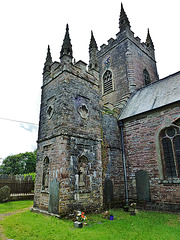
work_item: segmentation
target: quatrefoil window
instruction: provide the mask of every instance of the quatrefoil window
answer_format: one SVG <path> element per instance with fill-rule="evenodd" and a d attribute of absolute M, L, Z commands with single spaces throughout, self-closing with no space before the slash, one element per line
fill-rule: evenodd
<path fill-rule="evenodd" d="M 89 111 L 86 105 L 84 103 L 83 105 L 79 107 L 78 111 L 80 115 L 83 119 L 86 119 L 88 117 L 89 113 Z"/>

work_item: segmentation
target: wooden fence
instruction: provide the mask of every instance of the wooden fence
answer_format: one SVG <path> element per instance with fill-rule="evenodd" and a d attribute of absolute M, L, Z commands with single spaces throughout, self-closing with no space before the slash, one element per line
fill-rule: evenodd
<path fill-rule="evenodd" d="M 24 194 L 33 193 L 34 189 L 34 181 L 32 180 L 32 176 L 29 175 L 25 177 L 22 175 L 7 175 L 1 174 L 0 177 L 0 188 L 1 188 L 6 185 L 11 188 L 11 194 Z"/>

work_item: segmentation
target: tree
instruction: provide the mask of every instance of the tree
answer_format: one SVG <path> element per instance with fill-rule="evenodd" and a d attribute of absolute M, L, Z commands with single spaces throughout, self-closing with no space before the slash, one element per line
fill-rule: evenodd
<path fill-rule="evenodd" d="M 35 152 L 30 152 L 22 153 L 15 155 L 8 156 L 8 157 L 4 159 L 2 164 L 0 167 L 1 172 L 5 174 L 14 174 L 12 175 L 21 174 L 25 174 L 33 172 L 35 172 L 36 162 L 37 150 L 33 151 Z"/>

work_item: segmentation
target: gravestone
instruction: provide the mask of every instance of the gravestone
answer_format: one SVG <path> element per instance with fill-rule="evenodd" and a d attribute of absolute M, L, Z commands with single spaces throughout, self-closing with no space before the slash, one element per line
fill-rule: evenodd
<path fill-rule="evenodd" d="M 143 170 L 139 170 L 139 171 L 135 173 L 136 181 L 137 196 L 137 200 L 140 201 L 144 201 L 149 202 L 151 200 L 150 195 L 149 179 L 148 172 L 147 172 Z"/>
<path fill-rule="evenodd" d="M 111 203 L 113 200 L 113 184 L 112 180 L 108 179 L 106 179 L 105 182 L 104 194 L 106 202 L 107 203 Z"/>
<path fill-rule="evenodd" d="M 59 214 L 59 181 L 58 183 L 57 179 L 53 179 L 50 183 L 49 192 L 49 201 L 48 212 L 50 213 Z"/>
<path fill-rule="evenodd" d="M 0 188 L 0 203 L 7 202 L 8 201 L 10 197 L 10 193 L 11 189 L 7 186 L 5 185 L 4 187 Z"/>

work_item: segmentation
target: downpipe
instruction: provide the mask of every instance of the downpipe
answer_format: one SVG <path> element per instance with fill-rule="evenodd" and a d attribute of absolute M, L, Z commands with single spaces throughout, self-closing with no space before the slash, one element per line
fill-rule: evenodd
<path fill-rule="evenodd" d="M 121 140 L 122 157 L 123 161 L 124 178 L 125 184 L 125 196 L 126 204 L 128 207 L 129 202 L 128 197 L 128 192 L 127 179 L 126 164 L 125 157 L 124 144 L 123 133 L 123 129 L 124 125 L 123 121 L 119 120 L 121 121 L 118 121 L 118 125 L 120 130 Z"/>

